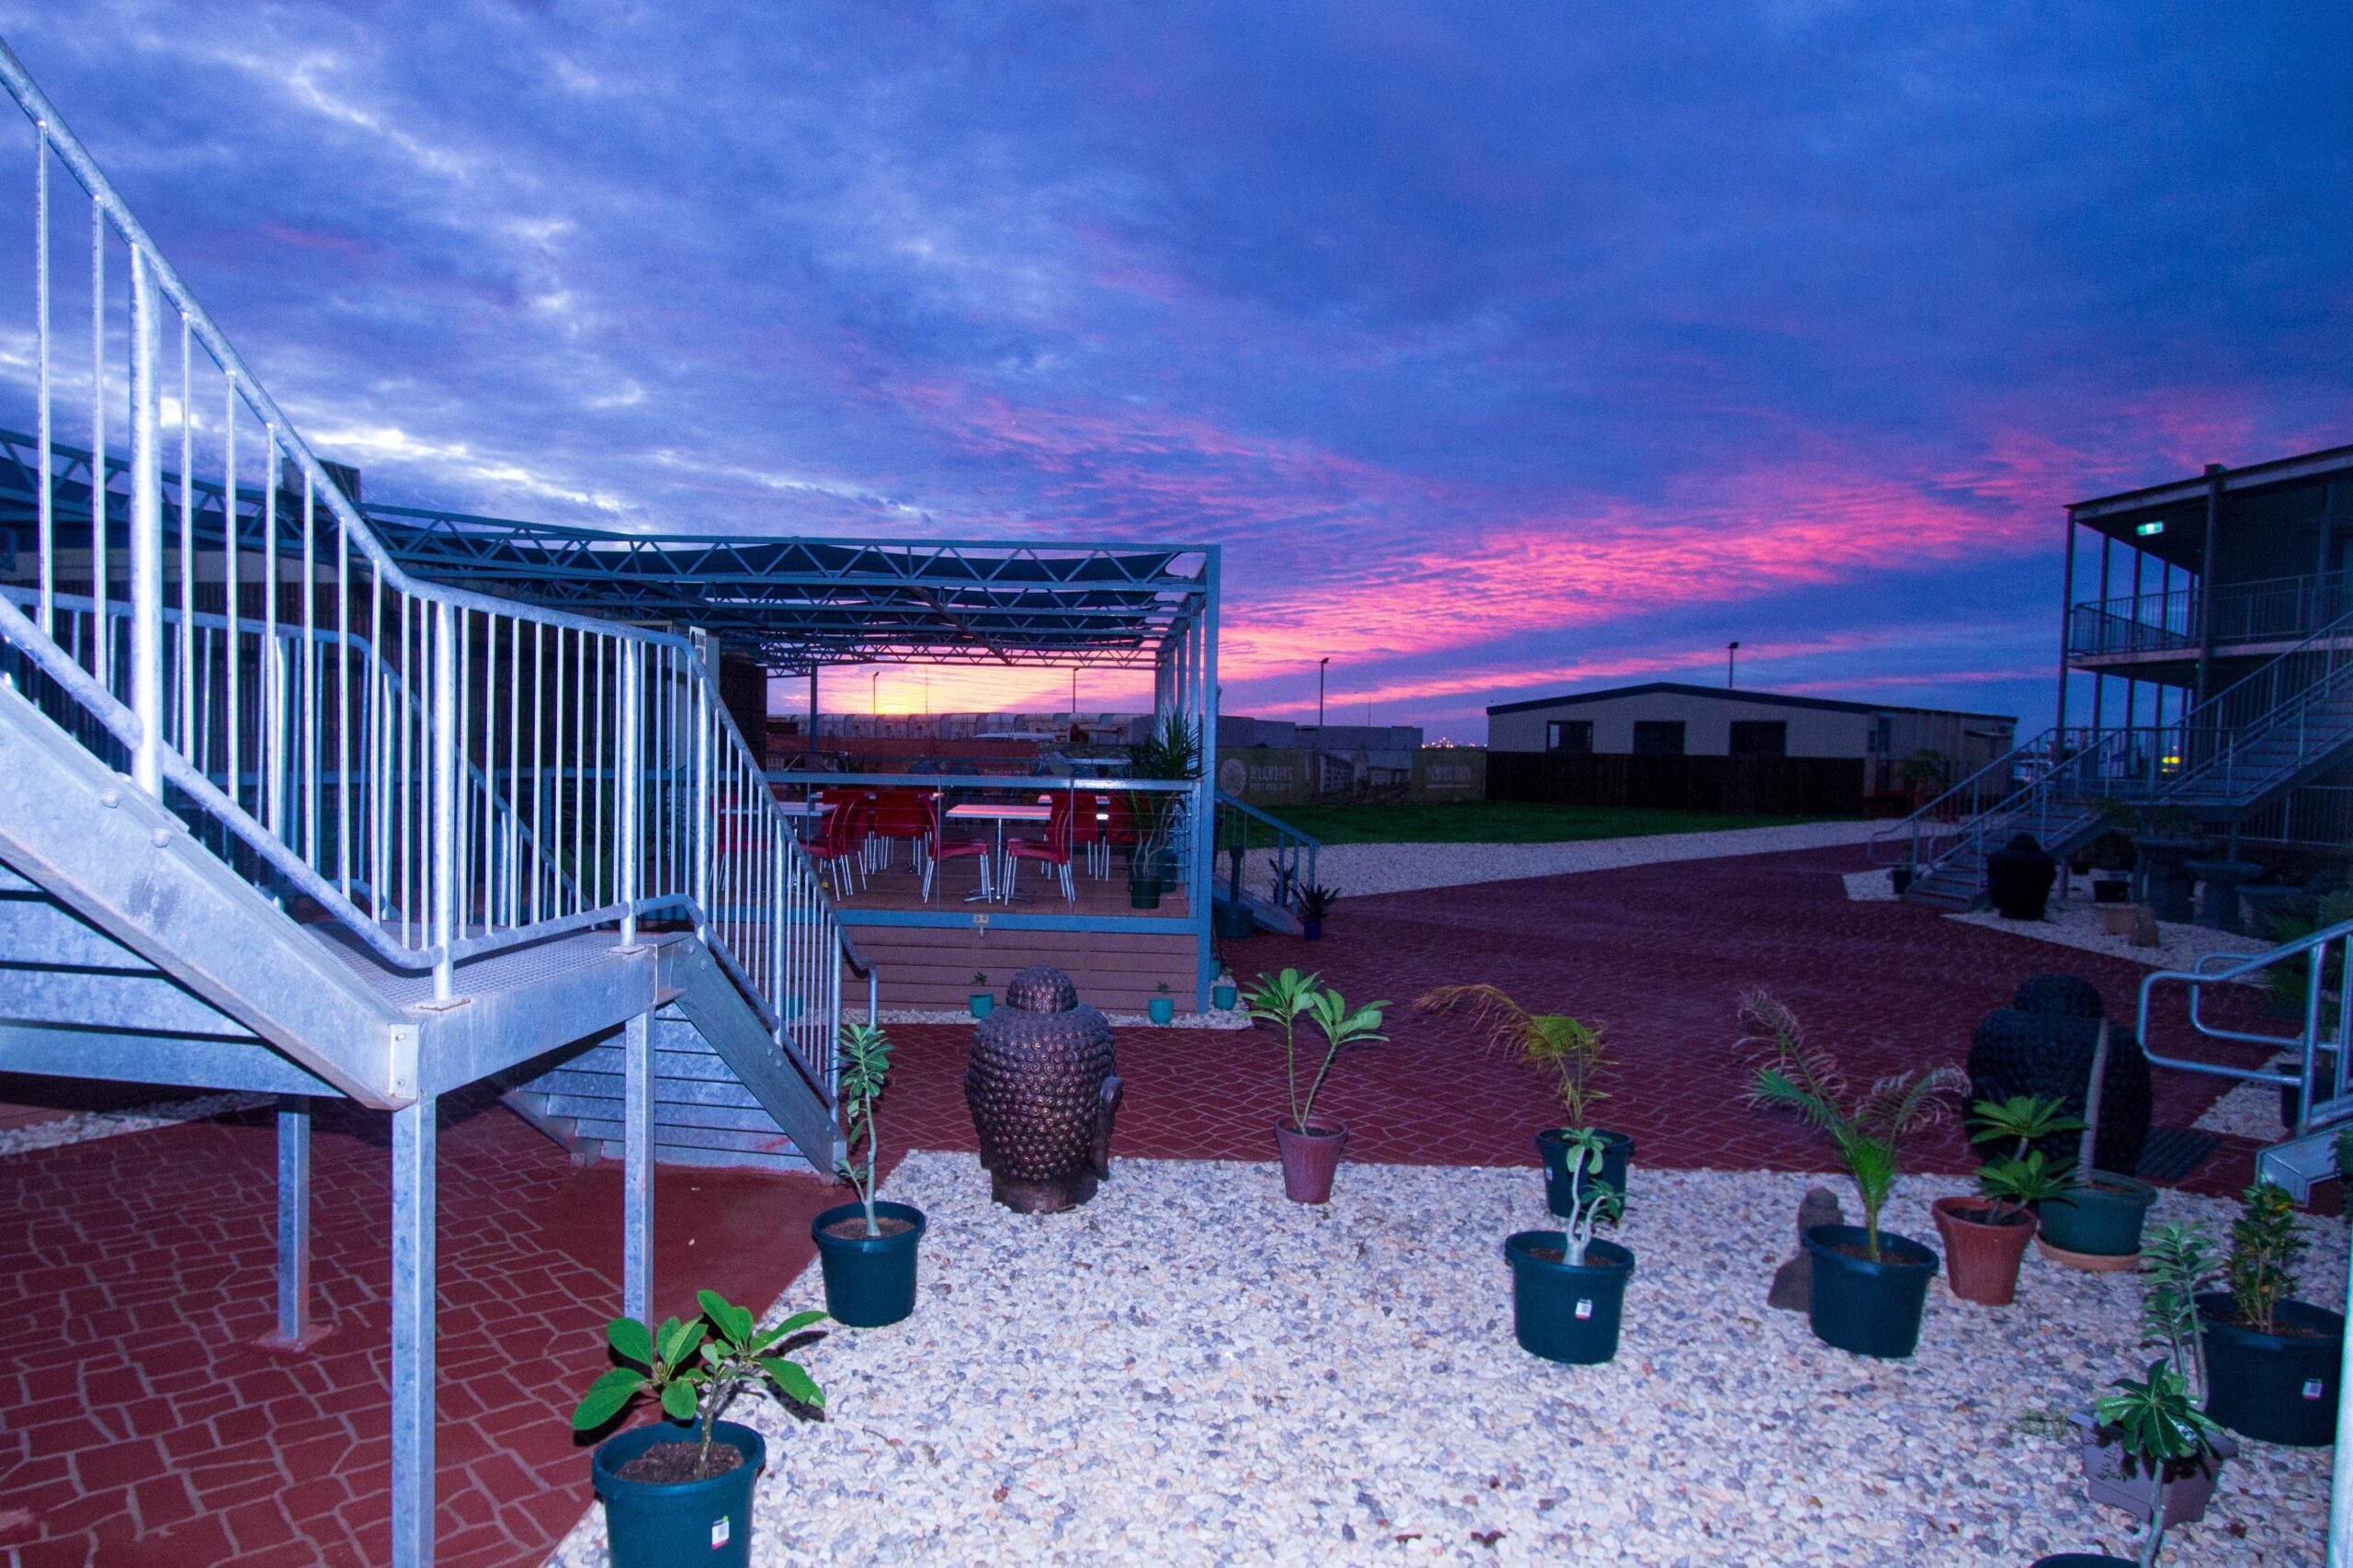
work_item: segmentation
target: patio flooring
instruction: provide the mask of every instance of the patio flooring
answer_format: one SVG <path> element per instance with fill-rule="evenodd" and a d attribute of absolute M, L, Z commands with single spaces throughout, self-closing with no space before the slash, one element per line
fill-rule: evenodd
<path fill-rule="evenodd" d="M 82 1562 L 366 1562 L 385 1555 L 387 1185 L 383 1119 L 325 1111 L 315 1149 L 318 1310 L 336 1332 L 305 1356 L 276 1356 L 252 1346 L 271 1321 L 272 1138 L 258 1113 L 0 1158 L 0 1270 L 17 1304 L 0 1335 L 0 1548 L 24 1568 Z M 2030 973 L 2059 967 L 2094 980 L 2117 1016 L 2130 1009 L 2142 969 L 1885 904 L 1848 903 L 1838 874 L 1860 864 L 1857 850 L 1838 849 L 1626 869 L 1343 902 L 1321 945 L 1267 936 L 1234 945 L 1228 958 L 1241 978 L 1288 963 L 1318 966 L 1352 998 L 1404 1001 L 1436 983 L 1489 979 L 1532 1004 L 1608 1020 L 1622 1063 L 1600 1119 L 1636 1136 L 1641 1164 L 1659 1168 L 1820 1170 L 1827 1153 L 1804 1130 L 1740 1106 L 1733 1009 L 1743 987 L 1771 987 L 1862 1076 L 1902 1064 L 1961 1059 L 1972 1023 Z M 469 1565 L 537 1561 L 586 1505 L 586 1463 L 563 1421 L 572 1397 L 605 1364 L 597 1329 L 618 1307 L 619 1172 L 581 1168 L 491 1100 L 453 1096 L 441 1142 L 440 1561 Z M 1463 1046 L 1460 1027 L 1398 1009 L 1388 1043 L 1341 1062 L 1322 1103 L 1352 1129 L 1352 1160 L 1412 1165 L 1528 1165 L 1547 1103 L 1536 1079 Z M 1127 1097 L 1115 1152 L 1130 1157 L 1266 1159 L 1283 1096 L 1280 1053 L 1262 1034 L 1129 1029 L 1120 1038 Z M 704 1283 L 763 1307 L 807 1261 L 807 1217 L 837 1195 L 816 1179 L 666 1171 L 657 1196 L 657 1283 L 666 1311 Z M 892 1148 L 971 1149 L 960 1085 L 963 1028 L 905 1027 L 883 1128 Z M 2159 1074 L 2157 1120 L 2185 1126 L 2218 1095 L 2222 1082 Z M 2186 1185 L 2218 1192 L 2242 1182 L 2252 1142 L 2234 1139 Z M 1973 1163 L 1957 1134 L 1923 1142 L 1919 1168 L 1959 1172 Z"/>

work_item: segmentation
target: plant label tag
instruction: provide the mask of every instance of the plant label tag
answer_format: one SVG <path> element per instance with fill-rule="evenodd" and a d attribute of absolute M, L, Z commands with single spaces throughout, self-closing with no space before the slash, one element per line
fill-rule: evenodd
<path fill-rule="evenodd" d="M 724 1515 L 712 1521 L 710 1531 L 710 1548 L 715 1551 L 727 1545 L 731 1538 L 730 1518 Z"/>
<path fill-rule="evenodd" d="M 2302 1397 L 2307 1401 L 2318 1401 L 2324 1396 L 2324 1383 L 2322 1379 L 2307 1379 L 2302 1385 Z"/>
<path fill-rule="evenodd" d="M 1574 1317 L 1580 1321 L 1590 1319 L 1593 1313 L 1593 1301 L 1589 1299 L 1579 1299 L 1574 1309 Z"/>

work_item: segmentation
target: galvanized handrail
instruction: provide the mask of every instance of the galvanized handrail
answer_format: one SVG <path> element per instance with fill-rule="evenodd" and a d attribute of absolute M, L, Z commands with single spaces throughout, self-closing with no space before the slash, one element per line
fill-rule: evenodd
<path fill-rule="evenodd" d="M 2206 1074 L 2300 1088 L 2303 1096 L 2293 1134 L 2299 1136 L 2353 1119 L 2353 996 L 2342 983 L 2345 961 L 2353 955 L 2353 921 L 2347 920 L 2250 956 L 2208 955 L 2190 969 L 2157 971 L 2144 977 L 2140 991 L 2137 1024 L 2143 1051 L 2152 1064 Z M 2301 960 L 2307 966 L 2302 1027 L 2292 1036 L 2227 1028 L 2207 1021 L 2200 1009 L 2204 986 L 2249 979 L 2279 964 Z M 2163 1055 L 2148 1048 L 2153 996 L 2160 983 L 2186 983 L 2189 989 L 2189 1021 L 2198 1033 L 2211 1038 L 2301 1051 L 2301 1066 L 2290 1074 Z M 2340 983 L 2334 996 L 2335 1025 L 2323 1028 L 2331 999 L 2326 983 L 2333 947 Z M 2324 1074 L 2318 1060 L 2325 1051 L 2336 1058 L 2326 1071 L 2328 1093 L 2320 1095 Z"/>
<path fill-rule="evenodd" d="M 1267 880 L 1267 901 L 1274 907 L 1295 911 L 1302 892 L 1316 884 L 1317 861 L 1320 841 L 1244 801 L 1221 790 L 1215 793 L 1215 807 L 1219 819 L 1214 841 L 1221 854 L 1230 852 L 1232 846 L 1227 830 L 1229 823 L 1256 824 L 1269 830 L 1274 838 L 1272 861 Z M 1230 896 L 1245 896 L 1245 868 L 1237 863 L 1229 870 Z M 1244 839 L 1243 858 L 1247 858 L 1247 828 L 1242 829 Z"/>
<path fill-rule="evenodd" d="M 0 78 L 33 125 L 36 549 L 7 574 L 18 603 L 0 601 L 0 636 L 125 752 L 135 785 L 225 829 L 215 847 L 236 871 L 301 888 L 389 966 L 432 972 L 437 995 L 454 995 L 465 960 L 567 931 L 610 925 L 631 942 L 643 917 L 685 914 L 813 1084 L 831 1085 L 845 942 L 823 887 L 763 779 L 759 757 L 726 716 L 710 655 L 699 640 L 539 608 L 411 577 L 206 312 L 16 57 L 0 43 Z M 89 197 L 88 272 L 77 281 L 52 268 L 52 165 L 62 165 Z M 63 377 L 56 306 L 69 285 L 88 314 L 86 369 Z M 58 440 L 60 388 L 84 395 L 90 441 L 79 453 Z M 108 458 L 108 418 L 128 389 L 129 464 Z M 127 257 L 128 312 L 108 290 L 110 255 Z M 215 470 L 199 495 L 198 463 Z"/>
<path fill-rule="evenodd" d="M 2313 629 L 2338 619 L 2348 603 L 2353 574 L 2339 570 L 2227 584 L 2209 589 L 2203 585 L 2079 601 L 2071 607 L 2068 650 L 2077 655 L 2190 648 L 2201 643 L 2211 619 L 2213 640 L 2221 645 L 2304 636 Z"/>

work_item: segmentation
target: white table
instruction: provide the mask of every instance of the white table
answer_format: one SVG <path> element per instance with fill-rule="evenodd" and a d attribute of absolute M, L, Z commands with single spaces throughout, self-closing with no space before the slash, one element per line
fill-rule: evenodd
<path fill-rule="evenodd" d="M 834 809 L 835 802 L 779 799 L 773 801 L 773 808 L 777 813 L 800 824 L 796 829 L 796 836 L 805 835 L 807 824 L 821 819 Z"/>
<path fill-rule="evenodd" d="M 1028 901 L 1028 895 L 1014 896 L 1005 853 L 1005 825 L 1007 821 L 1029 823 L 1049 822 L 1053 812 L 1050 804 L 966 802 L 949 807 L 944 813 L 947 819 L 966 821 L 993 820 L 995 824 L 995 845 L 994 858 L 998 869 L 1003 898 L 1006 902 Z M 987 895 L 977 892 L 968 896 L 965 902 L 978 902 Z"/>

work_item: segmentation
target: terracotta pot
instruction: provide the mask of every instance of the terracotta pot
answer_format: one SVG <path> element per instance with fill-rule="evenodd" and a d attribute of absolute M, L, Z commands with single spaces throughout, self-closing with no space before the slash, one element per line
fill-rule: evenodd
<path fill-rule="evenodd" d="M 1340 1155 L 1348 1133 L 1345 1128 L 1311 1127 L 1302 1131 L 1279 1120 L 1275 1130 L 1280 1157 L 1286 1198 L 1294 1202 L 1318 1204 L 1328 1202 Z"/>
<path fill-rule="evenodd" d="M 1987 1305 L 2007 1305 L 2013 1301 L 2022 1256 L 2038 1226 L 2032 1212 L 2018 1210 L 2012 1223 L 1986 1223 L 1983 1217 L 1993 1206 L 1984 1199 L 1951 1196 L 1935 1200 L 1931 1210 L 1947 1254 L 1946 1264 L 1950 1290 L 1957 1298 Z"/>

